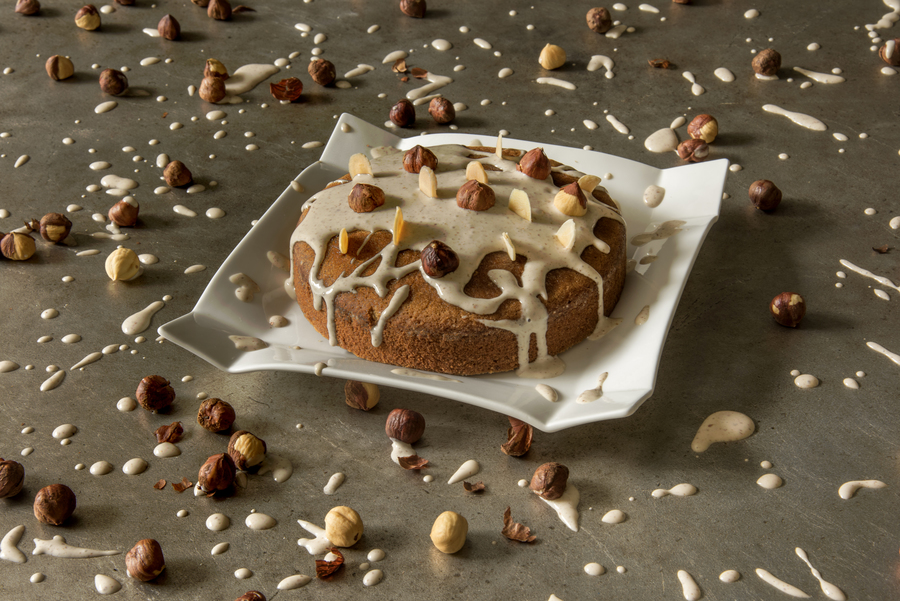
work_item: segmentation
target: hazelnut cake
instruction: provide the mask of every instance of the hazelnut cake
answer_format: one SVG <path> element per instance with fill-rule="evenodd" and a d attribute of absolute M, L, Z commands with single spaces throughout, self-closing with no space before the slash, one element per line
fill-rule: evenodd
<path fill-rule="evenodd" d="M 449 374 L 470 375 L 516 370 L 520 376 L 542 378 L 561 375 L 565 364 L 555 356 L 587 338 L 599 338 L 619 322 L 609 317 L 620 296 L 626 273 L 626 232 L 619 208 L 595 176 L 581 174 L 547 158 L 542 149 L 505 149 L 497 148 L 448 145 L 399 151 L 394 149 L 373 149 L 371 160 L 361 153 L 350 158 L 350 173 L 309 198 L 291 238 L 292 277 L 297 300 L 308 321 L 330 342 L 366 360 Z"/>

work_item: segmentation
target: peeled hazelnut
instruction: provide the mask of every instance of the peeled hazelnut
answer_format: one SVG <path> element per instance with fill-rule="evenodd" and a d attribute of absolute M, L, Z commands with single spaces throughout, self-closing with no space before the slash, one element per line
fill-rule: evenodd
<path fill-rule="evenodd" d="M 586 16 L 587 26 L 593 31 L 600 34 L 606 33 L 612 26 L 612 20 L 609 12 L 606 8 L 600 7 L 592 8 L 588 11 Z"/>
<path fill-rule="evenodd" d="M 546 44 L 542 50 L 539 57 L 539 63 L 545 70 L 554 70 L 564 65 L 566 61 L 566 53 L 561 47 L 551 44 Z"/>
<path fill-rule="evenodd" d="M 757 53 L 757 54 L 752 60 L 751 65 L 755 73 L 765 76 L 774 76 L 781 67 L 781 55 L 773 49 L 765 49 Z"/>
<path fill-rule="evenodd" d="M 99 78 L 99 83 L 101 90 L 105 93 L 115 96 L 119 96 L 127 90 L 128 86 L 128 80 L 124 73 L 115 69 L 107 68 L 102 71 Z"/>
<path fill-rule="evenodd" d="M 457 552 L 464 546 L 468 530 L 468 524 L 466 519 L 457 513 L 452 511 L 445 511 L 436 518 L 431 531 L 430 537 L 435 547 L 440 551 L 447 554 L 452 554 Z"/>
<path fill-rule="evenodd" d="M 60 242 L 68 236 L 71 230 L 72 224 L 68 218 L 59 213 L 48 213 L 41 218 L 39 226 L 39 230 L 41 235 L 46 241 L 54 243 Z"/>
<path fill-rule="evenodd" d="M 213 77 L 225 80 L 230 77 L 224 64 L 216 59 L 207 59 L 204 69 L 204 77 Z"/>
<path fill-rule="evenodd" d="M 186 186 L 192 182 L 192 175 L 189 169 L 180 161 L 175 160 L 168 163 L 164 170 L 164 179 L 169 186 L 176 187 Z"/>
<path fill-rule="evenodd" d="M 27 16 L 37 14 L 40 10 L 40 3 L 36 0 L 18 0 L 15 7 L 15 12 Z"/>
<path fill-rule="evenodd" d="M 80 28 L 90 31 L 98 29 L 101 24 L 101 18 L 99 13 L 93 5 L 85 5 L 76 13 L 75 20 L 76 25 Z"/>
<path fill-rule="evenodd" d="M 150 375 L 142 379 L 137 388 L 136 393 L 136 399 L 143 408 L 149 411 L 157 411 L 170 405 L 174 402 L 175 396 L 175 392 L 166 379 L 158 375 Z"/>
<path fill-rule="evenodd" d="M 299 99 L 302 94 L 303 88 L 303 84 L 298 78 L 290 77 L 275 83 L 270 83 L 270 92 L 276 100 L 283 101 L 293 102 Z"/>
<path fill-rule="evenodd" d="M 756 180 L 749 188 L 749 196 L 751 201 L 757 209 L 764 211 L 773 211 L 778 207 L 782 199 L 782 192 L 774 183 L 769 180 Z"/>
<path fill-rule="evenodd" d="M 412 173 L 419 173 L 423 166 L 427 166 L 434 170 L 437 168 L 438 162 L 437 158 L 432 151 L 419 145 L 416 145 L 405 153 L 403 159 L 403 166 L 406 171 Z"/>
<path fill-rule="evenodd" d="M 131 249 L 121 247 L 114 250 L 107 258 L 105 262 L 105 269 L 109 278 L 114 281 L 130 281 L 140 274 L 142 269 L 137 254 Z"/>
<path fill-rule="evenodd" d="M 441 278 L 457 269 L 459 265 L 459 260 L 458 256 L 449 246 L 442 242 L 437 240 L 433 240 L 421 251 L 420 256 L 423 271 L 430 277 L 435 278 Z"/>
<path fill-rule="evenodd" d="M 530 483 L 529 488 L 543 498 L 549 500 L 560 499 L 566 488 L 569 471 L 567 467 L 561 464 L 554 462 L 548 462 L 538 467 L 534 474 Z"/>
<path fill-rule="evenodd" d="M 480 183 L 476 180 L 469 180 L 460 187 L 456 195 L 457 205 L 461 208 L 476 211 L 484 211 L 489 209 L 494 206 L 495 200 L 495 193 L 488 185 Z"/>
<path fill-rule="evenodd" d="M 363 523 L 358 513 L 350 507 L 343 506 L 339 506 L 331 509 L 325 517 L 326 535 L 330 542 L 338 547 L 350 547 L 359 541 L 363 533 Z"/>
<path fill-rule="evenodd" d="M 889 40 L 879 49 L 878 54 L 883 61 L 889 65 L 894 66 L 900 66 L 900 38 L 896 38 L 892 40 Z"/>
<path fill-rule="evenodd" d="M 384 192 L 379 187 L 369 184 L 358 183 L 354 185 L 348 197 L 348 202 L 350 207 L 354 212 L 361 213 L 365 213 L 373 211 L 384 204 L 385 200 Z"/>
<path fill-rule="evenodd" d="M 65 56 L 55 55 L 49 58 L 44 65 L 47 73 L 50 78 L 57 81 L 66 79 L 70 77 L 74 74 L 74 66 L 71 60 Z"/>
<path fill-rule="evenodd" d="M 517 170 L 535 179 L 544 180 L 550 176 L 551 170 L 551 165 L 549 159 L 544 153 L 542 148 L 534 148 L 526 153 L 520 160 L 517 166 Z"/>
<path fill-rule="evenodd" d="M 569 184 L 560 189 L 554 198 L 554 207 L 562 213 L 568 216 L 576 217 L 585 215 L 587 211 L 587 200 L 577 181 Z"/>
<path fill-rule="evenodd" d="M 416 442 L 422 437 L 425 427 L 425 418 L 419 413 L 412 410 L 398 408 L 391 411 L 388 416 L 386 422 L 385 431 L 388 437 L 399 440 L 408 444 L 412 444 Z"/>
<path fill-rule="evenodd" d="M 215 103 L 220 101 L 226 97 L 226 90 L 223 77 L 217 76 L 205 76 L 202 81 L 198 91 L 200 98 L 206 102 Z"/>
<path fill-rule="evenodd" d="M 806 307 L 804 299 L 799 294 L 788 292 L 783 292 L 771 300 L 769 307 L 771 313 L 778 324 L 784 326 L 793 328 L 797 326 L 805 315 Z"/>
<path fill-rule="evenodd" d="M 375 407 L 379 401 L 380 397 L 380 391 L 377 385 L 369 383 L 352 380 L 348 380 L 345 386 L 345 400 L 347 405 L 364 411 L 368 411 Z"/>
<path fill-rule="evenodd" d="M 197 422 L 204 428 L 212 432 L 220 432 L 226 430 L 231 427 L 236 417 L 234 409 L 229 403 L 217 398 L 207 398 L 201 404 L 198 411 Z"/>
<path fill-rule="evenodd" d="M 426 4 L 425 0 L 400 0 L 400 10 L 408 16 L 416 18 L 423 18 L 426 13 Z"/>
<path fill-rule="evenodd" d="M 265 457 L 267 450 L 266 443 L 248 431 L 241 430 L 234 433 L 231 438 L 228 445 L 228 453 L 238 469 L 246 471 L 249 468 L 257 465 L 261 463 Z"/>
<path fill-rule="evenodd" d="M 677 148 L 677 154 L 684 160 L 690 162 L 701 162 L 706 160 L 709 156 L 709 149 L 708 144 L 701 139 L 690 139 L 680 143 Z"/>
<path fill-rule="evenodd" d="M 76 496 L 68 486 L 61 484 L 54 484 L 42 488 L 35 497 L 33 508 L 35 517 L 41 522 L 57 526 L 61 525 L 70 518 L 76 507 Z"/>
<path fill-rule="evenodd" d="M 228 0 L 210 0 L 207 6 L 207 11 L 208 17 L 217 20 L 226 20 L 230 19 L 232 13 L 232 9 Z"/>
<path fill-rule="evenodd" d="M 27 260 L 33 256 L 36 250 L 34 239 L 30 235 L 15 232 L 4 235 L 0 243 L 0 253 L 8 259 L 12 260 L 21 261 Z"/>
<path fill-rule="evenodd" d="M 124 199 L 120 200 L 109 209 L 108 214 L 110 221 L 121 227 L 127 227 L 134 226 L 137 222 L 139 211 L 139 205 L 131 196 Z"/>
<path fill-rule="evenodd" d="M 323 59 L 313 59 L 308 65 L 308 72 L 314 82 L 322 86 L 327 86 L 333 83 L 336 78 L 336 70 L 334 64 L 327 60 Z"/>
<path fill-rule="evenodd" d="M 232 486 L 234 482 L 236 473 L 236 466 L 234 460 L 227 454 L 223 453 L 209 457 L 200 468 L 198 475 L 198 482 L 202 490 L 207 493 L 213 493 L 226 490 Z"/>
<path fill-rule="evenodd" d="M 689 124 L 687 130 L 688 134 L 694 139 L 698 139 L 702 140 L 710 145 L 715 139 L 718 133 L 718 127 L 717 120 L 709 114 L 702 114 L 696 116 Z"/>
<path fill-rule="evenodd" d="M 437 124 L 444 124 L 452 122 L 455 119 L 456 113 L 455 107 L 451 101 L 443 97 L 436 97 L 431 100 L 429 104 L 428 111 Z"/>
<path fill-rule="evenodd" d="M 0 458 L 0 498 L 8 498 L 17 495 L 22 489 L 24 481 L 24 468 L 20 463 L 13 461 Z"/>
<path fill-rule="evenodd" d="M 127 573 L 130 577 L 140 581 L 146 582 L 155 579 L 165 568 L 165 562 L 161 547 L 157 541 L 153 539 L 142 539 L 132 549 L 128 551 L 125 558 Z"/>
<path fill-rule="evenodd" d="M 415 113 L 415 109 L 413 105 L 409 100 L 401 99 L 391 108 L 389 116 L 391 122 L 400 127 L 411 127 L 415 122 L 416 117 Z"/>
<path fill-rule="evenodd" d="M 267 601 L 265 595 L 258 591 L 249 591 L 234 601 Z"/>
<path fill-rule="evenodd" d="M 179 39 L 180 35 L 180 25 L 176 19 L 170 14 L 167 14 L 159 21 L 157 29 L 160 36 L 168 40 L 173 41 Z"/>

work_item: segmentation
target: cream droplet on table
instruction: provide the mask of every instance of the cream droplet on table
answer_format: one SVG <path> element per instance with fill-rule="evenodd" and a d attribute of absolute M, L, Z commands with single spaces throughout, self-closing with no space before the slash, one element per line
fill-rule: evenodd
<path fill-rule="evenodd" d="M 845 500 L 853 497 L 860 488 L 877 489 L 885 488 L 887 486 L 884 482 L 877 480 L 860 480 L 858 481 L 850 481 L 841 485 L 838 492 L 840 497 Z"/>
<path fill-rule="evenodd" d="M 755 425 L 751 418 L 739 412 L 731 411 L 720 411 L 712 414 L 705 419 L 698 430 L 691 445 L 693 452 L 703 452 L 708 449 L 711 444 L 721 442 L 728 442 L 742 440 L 753 434 L 755 430 Z"/>
<path fill-rule="evenodd" d="M 164 307 L 165 303 L 161 301 L 155 301 L 142 310 L 126 318 L 123 322 L 121 328 L 126 335 L 134 335 L 144 331 L 149 327 L 152 316 Z"/>
<path fill-rule="evenodd" d="M 783 484 L 782 478 L 775 474 L 765 474 L 757 480 L 757 484 L 763 488 L 771 490 L 773 489 L 780 488 Z"/>
<path fill-rule="evenodd" d="M 468 460 L 463 463 L 448 481 L 448 484 L 452 484 L 457 483 L 477 474 L 480 470 L 480 466 L 478 462 L 474 460 Z"/>
<path fill-rule="evenodd" d="M 733 583 L 739 580 L 741 576 L 740 573 L 735 570 L 727 570 L 722 572 L 719 576 L 719 580 L 726 583 Z"/>
<path fill-rule="evenodd" d="M 624 522 L 628 516 L 625 513 L 618 509 L 614 509 L 606 513 L 601 519 L 602 522 L 610 524 L 618 524 Z"/>
<path fill-rule="evenodd" d="M 156 457 L 165 458 L 170 458 L 178 456 L 181 454 L 181 450 L 175 445 L 169 442 L 164 442 L 159 444 L 155 447 L 153 452 Z"/>
<path fill-rule="evenodd" d="M 245 525 L 252 530 L 265 530 L 270 529 L 277 525 L 277 521 L 269 515 L 257 512 L 258 513 L 251 513 L 245 520 Z"/>
<path fill-rule="evenodd" d="M 682 497 L 695 495 L 698 491 L 696 487 L 688 483 L 681 483 L 670 489 L 656 489 L 651 493 L 654 498 L 661 498 L 669 495 Z"/>
<path fill-rule="evenodd" d="M 809 389 L 817 387 L 820 383 L 818 379 L 814 376 L 810 374 L 802 374 L 797 376 L 794 380 L 795 385 L 799 388 L 804 389 Z"/>
<path fill-rule="evenodd" d="M 118 592 L 121 588 L 121 583 L 115 579 L 105 575 L 97 574 L 94 579 L 95 588 L 100 595 L 109 595 Z"/>
<path fill-rule="evenodd" d="M 556 512 L 561 521 L 572 531 L 577 532 L 579 528 L 579 513 L 577 507 L 580 500 L 580 494 L 576 487 L 569 482 L 561 497 L 551 500 L 539 497 L 542 501 L 551 506 Z"/>
<path fill-rule="evenodd" d="M 308 576 L 300 574 L 290 576 L 281 580 L 277 586 L 277 590 L 291 590 L 299 588 L 309 583 L 312 579 Z"/>
<path fill-rule="evenodd" d="M 584 568 L 585 573 L 591 576 L 598 576 L 604 574 L 606 571 L 604 567 L 600 564 L 595 562 L 592 562 L 585 565 Z"/>
<path fill-rule="evenodd" d="M 20 551 L 17 547 L 26 526 L 20 525 L 10 529 L 0 542 L 0 559 L 21 564 L 26 562 L 26 555 Z"/>
<path fill-rule="evenodd" d="M 692 576 L 686 570 L 678 570 L 677 576 L 682 586 L 682 592 L 686 601 L 698 601 L 703 596 L 701 590 Z"/>
<path fill-rule="evenodd" d="M 324 494 L 329 495 L 333 495 L 337 490 L 343 483 L 345 478 L 345 474 L 339 472 L 332 475 L 323 490 Z"/>
<path fill-rule="evenodd" d="M 823 579 L 819 570 L 813 567 L 806 552 L 801 547 L 796 547 L 795 552 L 807 565 L 810 569 L 813 576 L 819 581 L 821 589 L 826 596 L 835 601 L 846 601 L 846 595 L 835 585 Z"/>
<path fill-rule="evenodd" d="M 768 584 L 780 591 L 788 595 L 798 598 L 810 598 L 810 596 L 801 590 L 779 579 L 766 570 L 758 567 L 755 571 L 758 577 Z"/>

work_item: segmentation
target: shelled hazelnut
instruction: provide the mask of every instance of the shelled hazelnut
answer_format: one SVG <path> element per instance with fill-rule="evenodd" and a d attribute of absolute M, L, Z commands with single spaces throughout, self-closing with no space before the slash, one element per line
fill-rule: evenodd
<path fill-rule="evenodd" d="M 76 507 L 76 498 L 74 493 L 68 486 L 61 484 L 54 484 L 42 488 L 37 494 L 34 501 L 33 509 L 35 517 L 41 522 L 57 526 L 61 525 L 71 517 Z"/>
<path fill-rule="evenodd" d="M 345 385 L 345 401 L 348 406 L 366 411 L 370 410 L 376 406 L 380 399 L 380 391 L 377 385 L 370 383 L 352 380 L 348 380 Z"/>
<path fill-rule="evenodd" d="M 351 209 L 357 213 L 365 213 L 373 211 L 385 203 L 385 196 L 383 191 L 375 185 L 359 183 L 355 184 L 348 196 L 348 202 Z"/>
<path fill-rule="evenodd" d="M 22 261 L 30 259 L 36 251 L 36 247 L 34 239 L 29 235 L 16 232 L 5 234 L 0 242 L 0 253 L 9 260 Z"/>
<path fill-rule="evenodd" d="M 466 540 L 468 529 L 468 524 L 466 519 L 458 513 L 451 511 L 445 511 L 436 518 L 431 531 L 430 537 L 435 547 L 440 551 L 446 554 L 452 554 L 458 552 L 464 545 Z"/>
<path fill-rule="evenodd" d="M 142 273 L 139 257 L 133 250 L 123 247 L 119 247 L 112 252 L 107 258 L 105 262 L 105 269 L 108 276 L 112 281 L 130 281 Z"/>
<path fill-rule="evenodd" d="M 682 141 L 677 148 L 677 153 L 679 157 L 688 162 L 701 162 L 706 160 L 709 156 L 709 145 L 701 139 L 692 139 Z"/>
<path fill-rule="evenodd" d="M 798 294 L 790 292 L 783 292 L 772 299 L 769 306 L 772 315 L 777 323 L 783 326 L 795 328 L 805 316 L 806 310 L 805 300 Z"/>
<path fill-rule="evenodd" d="M 411 127 L 415 122 L 416 118 L 414 105 L 409 100 L 401 99 L 391 109 L 389 115 L 390 121 L 399 127 Z"/>
<path fill-rule="evenodd" d="M 204 68 L 204 77 L 213 77 L 225 80 L 230 77 L 223 63 L 216 59 L 207 59 Z"/>
<path fill-rule="evenodd" d="M 181 161 L 173 160 L 168 163 L 164 169 L 164 178 L 167 184 L 172 187 L 180 187 L 188 185 L 193 181 L 191 172 Z"/>
<path fill-rule="evenodd" d="M 35 15 L 40 11 L 40 4 L 38 0 L 17 0 L 15 8 L 15 12 L 26 16 Z"/>
<path fill-rule="evenodd" d="M 198 482 L 202 490 L 206 493 L 213 493 L 226 490 L 232 486 L 234 482 L 236 474 L 236 466 L 234 460 L 226 453 L 214 455 L 209 457 L 200 468 L 198 475 Z"/>
<path fill-rule="evenodd" d="M 238 469 L 245 471 L 249 468 L 259 465 L 264 459 L 266 455 L 267 449 L 265 442 L 248 431 L 241 430 L 234 433 L 230 439 L 228 446 L 228 453 Z"/>
<path fill-rule="evenodd" d="M 215 76 L 205 76 L 201 82 L 198 92 L 201 99 L 207 102 L 214 103 L 221 101 L 227 94 L 223 78 L 217 75 Z"/>
<path fill-rule="evenodd" d="M 565 491 L 569 474 L 568 468 L 561 464 L 554 462 L 548 462 L 538 467 L 531 480 L 529 487 L 532 491 L 538 494 L 544 499 L 551 500 L 558 499 Z"/>
<path fill-rule="evenodd" d="M 400 10 L 408 16 L 416 18 L 422 18 L 425 16 L 427 7 L 425 0 L 400 0 Z"/>
<path fill-rule="evenodd" d="M 773 49 L 769 48 L 758 52 L 752 60 L 751 65 L 755 73 L 767 77 L 774 76 L 780 68 L 782 60 L 780 54 Z"/>
<path fill-rule="evenodd" d="M 554 70 L 564 65 L 566 61 L 566 52 L 559 46 L 547 43 L 540 53 L 538 62 L 545 70 Z"/>
<path fill-rule="evenodd" d="M 422 166 L 427 166 L 434 170 L 437 168 L 438 162 L 436 155 L 430 149 L 417 145 L 405 152 L 403 159 L 403 166 L 406 171 L 412 173 L 420 173 Z"/>
<path fill-rule="evenodd" d="M 169 385 L 169 381 L 158 375 L 150 375 L 142 379 L 137 388 L 136 393 L 136 399 L 143 408 L 149 411 L 157 411 L 170 405 L 174 402 L 175 396 L 175 390 Z"/>
<path fill-rule="evenodd" d="M 456 113 L 455 107 L 451 101 L 443 97 L 436 97 L 431 100 L 429 104 L 428 111 L 437 124 L 446 124 L 451 122 L 455 119 Z"/>
<path fill-rule="evenodd" d="M 99 83 L 100 87 L 103 92 L 114 96 L 118 96 L 124 93 L 128 87 L 128 80 L 124 73 L 116 69 L 108 68 L 102 71 L 99 78 Z"/>
<path fill-rule="evenodd" d="M 456 195 L 456 201 L 458 206 L 464 209 L 476 211 L 484 211 L 489 209 L 495 205 L 495 194 L 492 188 L 485 184 L 473 179 L 468 181 L 460 187 Z"/>
<path fill-rule="evenodd" d="M 334 64 L 327 60 L 318 58 L 311 61 L 308 65 L 308 73 L 316 84 L 323 86 L 327 86 L 333 83 L 336 78 L 336 70 Z"/>
<path fill-rule="evenodd" d="M 181 31 L 179 22 L 170 14 L 165 14 L 159 22 L 157 29 L 160 36 L 171 41 L 179 40 Z"/>
<path fill-rule="evenodd" d="M 884 45 L 878 51 L 879 56 L 886 64 L 893 66 L 900 66 L 900 38 L 894 38 L 894 39 L 886 41 Z"/>
<path fill-rule="evenodd" d="M 534 148 L 526 153 L 522 157 L 517 165 L 517 170 L 534 179 L 545 180 L 550 176 L 551 170 L 551 165 L 549 159 L 544 153 L 542 148 Z"/>
<path fill-rule="evenodd" d="M 201 404 L 198 410 L 197 421 L 204 428 L 212 432 L 220 432 L 226 430 L 231 427 L 236 418 L 235 412 L 233 408 L 229 403 L 217 398 L 207 398 Z"/>
<path fill-rule="evenodd" d="M 766 212 L 773 211 L 778 207 L 782 199 L 782 192 L 774 183 L 769 180 L 757 180 L 751 184 L 748 192 L 750 200 L 756 208 Z"/>
<path fill-rule="evenodd" d="M 587 211 L 587 199 L 583 191 L 577 181 L 569 184 L 560 189 L 554 198 L 553 204 L 556 209 L 565 215 L 574 217 L 586 215 Z"/>
<path fill-rule="evenodd" d="M 74 74 L 74 66 L 71 60 L 65 56 L 55 55 L 49 58 L 45 64 L 45 70 L 50 78 L 57 81 L 67 79 Z"/>
<path fill-rule="evenodd" d="M 363 523 L 358 513 L 350 507 L 344 506 L 339 506 L 331 509 L 325 517 L 326 535 L 330 542 L 338 547 L 351 547 L 359 541 L 363 533 Z"/>
<path fill-rule="evenodd" d="M 425 426 L 425 418 L 419 413 L 413 410 L 397 408 L 391 411 L 388 416 L 386 422 L 385 431 L 388 437 L 399 440 L 408 444 L 412 444 L 420 440 L 424 432 Z"/>
<path fill-rule="evenodd" d="M 441 278 L 450 273 L 454 272 L 459 267 L 459 259 L 457 254 L 446 244 L 437 240 L 433 240 L 420 252 L 420 258 L 423 271 L 430 277 L 435 278 Z"/>
<path fill-rule="evenodd" d="M 698 139 L 702 140 L 708 144 L 712 143 L 718 135 L 718 124 L 716 119 L 712 116 L 708 114 L 699 114 L 689 124 L 687 130 L 688 134 L 694 139 Z"/>
<path fill-rule="evenodd" d="M 108 212 L 108 218 L 115 224 L 121 227 L 129 227 L 133 226 L 137 223 L 139 211 L 139 204 L 131 197 L 126 197 L 113 205 Z"/>
<path fill-rule="evenodd" d="M 75 18 L 75 22 L 78 27 L 89 31 L 97 30 L 101 24 L 101 18 L 99 13 L 93 5 L 85 5 L 77 11 Z"/>
<path fill-rule="evenodd" d="M 207 11 L 208 17 L 217 20 L 226 20 L 230 19 L 232 12 L 232 8 L 228 0 L 210 0 L 207 6 Z"/>
<path fill-rule="evenodd" d="M 145 582 L 155 579 L 165 568 L 165 561 L 160 544 L 155 539 L 142 539 L 127 553 L 125 558 L 127 573 L 131 578 Z"/>
<path fill-rule="evenodd" d="M 587 12 L 586 19 L 588 28 L 597 33 L 602 34 L 607 32 L 612 26 L 612 19 L 608 10 L 602 7 L 596 7 L 591 9 Z"/>
<path fill-rule="evenodd" d="M 8 498 L 17 495 L 23 488 L 25 472 L 23 466 L 17 462 L 0 458 L 0 498 Z"/>
<path fill-rule="evenodd" d="M 40 234 L 47 242 L 58 243 L 65 239 L 71 231 L 72 223 L 66 216 L 59 213 L 48 213 L 41 218 L 39 225 Z"/>

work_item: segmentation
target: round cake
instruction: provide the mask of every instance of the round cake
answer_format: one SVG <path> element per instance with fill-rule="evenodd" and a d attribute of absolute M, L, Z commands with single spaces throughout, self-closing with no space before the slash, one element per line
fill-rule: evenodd
<path fill-rule="evenodd" d="M 594 176 L 585 176 L 546 157 L 541 149 L 521 150 L 449 145 L 408 150 L 373 149 L 371 161 L 364 153 L 350 157 L 349 174 L 312 196 L 304 205 L 301 218 L 291 238 L 292 277 L 298 303 L 314 328 L 332 343 L 366 360 L 460 376 L 516 370 L 522 377 L 547 378 L 561 374 L 565 364 L 555 356 L 587 338 L 599 338 L 618 323 L 608 317 L 620 297 L 626 274 L 626 232 L 618 207 Z"/>

